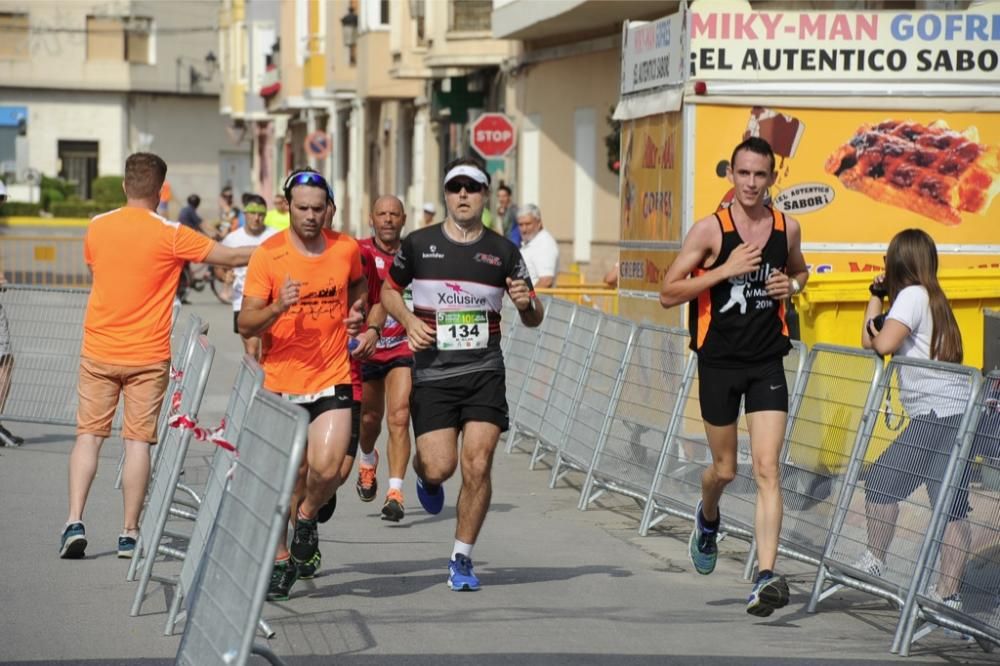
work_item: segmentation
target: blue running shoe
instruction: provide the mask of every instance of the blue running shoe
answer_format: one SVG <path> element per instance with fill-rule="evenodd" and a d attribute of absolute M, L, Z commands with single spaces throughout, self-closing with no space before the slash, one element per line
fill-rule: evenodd
<path fill-rule="evenodd" d="M 689 556 L 692 563 L 698 573 L 704 575 L 711 574 L 714 570 L 717 560 L 717 547 L 716 542 L 717 530 L 705 528 L 702 519 L 702 502 L 700 500 L 695 512 L 695 523 L 689 541 Z"/>
<path fill-rule="evenodd" d="M 451 590 L 456 591 L 476 591 L 480 589 L 480 582 L 473 572 L 473 564 L 470 558 L 462 554 L 457 554 L 454 560 L 449 561 L 449 572 L 448 585 Z"/>
<path fill-rule="evenodd" d="M 760 617 L 770 616 L 774 610 L 786 606 L 789 602 L 790 595 L 788 586 L 783 577 L 777 576 L 770 572 L 759 575 L 748 599 L 746 613 Z"/>
<path fill-rule="evenodd" d="M 78 559 L 84 557 L 87 541 L 84 524 L 81 522 L 75 522 L 66 526 L 61 537 L 61 543 L 59 557 L 65 559 Z"/>
<path fill-rule="evenodd" d="M 417 477 L 416 484 L 417 495 L 421 505 L 428 514 L 436 515 L 443 509 L 445 498 L 443 487 L 439 485 L 425 484 L 421 478 Z"/>
<path fill-rule="evenodd" d="M 123 534 L 118 537 L 117 558 L 130 559 L 133 557 L 136 547 L 137 541 L 136 539 L 125 534 Z"/>

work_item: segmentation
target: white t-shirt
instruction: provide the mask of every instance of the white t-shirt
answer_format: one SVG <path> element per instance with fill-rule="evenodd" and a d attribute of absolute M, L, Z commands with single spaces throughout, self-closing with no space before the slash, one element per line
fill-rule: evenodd
<path fill-rule="evenodd" d="M 900 399 L 909 416 L 925 415 L 933 411 L 939 417 L 946 417 L 964 412 L 970 398 L 968 386 L 940 374 L 922 368 L 900 367 Z M 925 287 L 914 284 L 900 291 L 887 314 L 887 319 L 893 319 L 907 326 L 911 331 L 894 355 L 903 357 L 928 360 L 930 356 L 930 346 L 933 329 L 933 320 L 929 305 L 929 297 Z"/>
<path fill-rule="evenodd" d="M 529 241 L 522 242 L 521 253 L 528 268 L 533 285 L 537 283 L 539 277 L 550 277 L 554 280 L 557 274 L 559 251 L 558 245 L 554 238 L 544 227 Z"/>
<path fill-rule="evenodd" d="M 248 233 L 243 226 L 226 235 L 222 241 L 223 246 L 234 248 L 250 246 L 256 247 L 271 236 L 281 231 L 274 228 L 265 228 L 260 235 L 254 236 Z M 241 309 L 246 272 L 246 267 L 239 267 L 234 269 L 233 298 L 232 302 L 233 310 L 237 312 Z"/>

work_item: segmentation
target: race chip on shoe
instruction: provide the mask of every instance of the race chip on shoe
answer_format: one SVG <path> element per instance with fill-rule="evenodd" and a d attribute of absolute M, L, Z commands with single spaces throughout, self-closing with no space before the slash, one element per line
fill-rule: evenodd
<path fill-rule="evenodd" d="M 448 351 L 486 348 L 489 341 L 489 324 L 486 310 L 441 310 L 436 313 L 437 333 L 437 347 L 439 351 Z"/>

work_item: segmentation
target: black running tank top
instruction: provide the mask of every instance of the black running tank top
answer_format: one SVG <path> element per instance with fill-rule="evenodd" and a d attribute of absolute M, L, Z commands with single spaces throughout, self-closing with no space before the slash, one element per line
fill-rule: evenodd
<path fill-rule="evenodd" d="M 773 221 L 772 230 L 762 253 L 760 266 L 754 271 L 719 283 L 698 295 L 689 305 L 689 325 L 691 337 L 691 349 L 697 352 L 701 362 L 710 365 L 751 365 L 783 357 L 791 347 L 785 315 L 785 304 L 767 296 L 765 283 L 772 270 L 784 271 L 787 263 L 788 249 L 784 215 L 779 211 L 770 209 Z M 715 213 L 722 232 L 721 251 L 713 266 L 721 266 L 737 246 L 743 242 L 735 227 L 729 208 Z M 696 276 L 708 271 L 700 266 L 695 272 Z"/>

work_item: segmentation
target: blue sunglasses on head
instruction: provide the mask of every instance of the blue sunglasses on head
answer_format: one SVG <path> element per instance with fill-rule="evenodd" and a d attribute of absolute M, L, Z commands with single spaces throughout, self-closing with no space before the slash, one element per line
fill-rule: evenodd
<path fill-rule="evenodd" d="M 291 190 L 298 185 L 307 185 L 321 188 L 326 191 L 328 200 L 332 203 L 335 203 L 334 192 L 322 175 L 314 171 L 297 171 L 289 175 L 286 180 L 283 187 L 286 200 L 291 201 Z"/>

